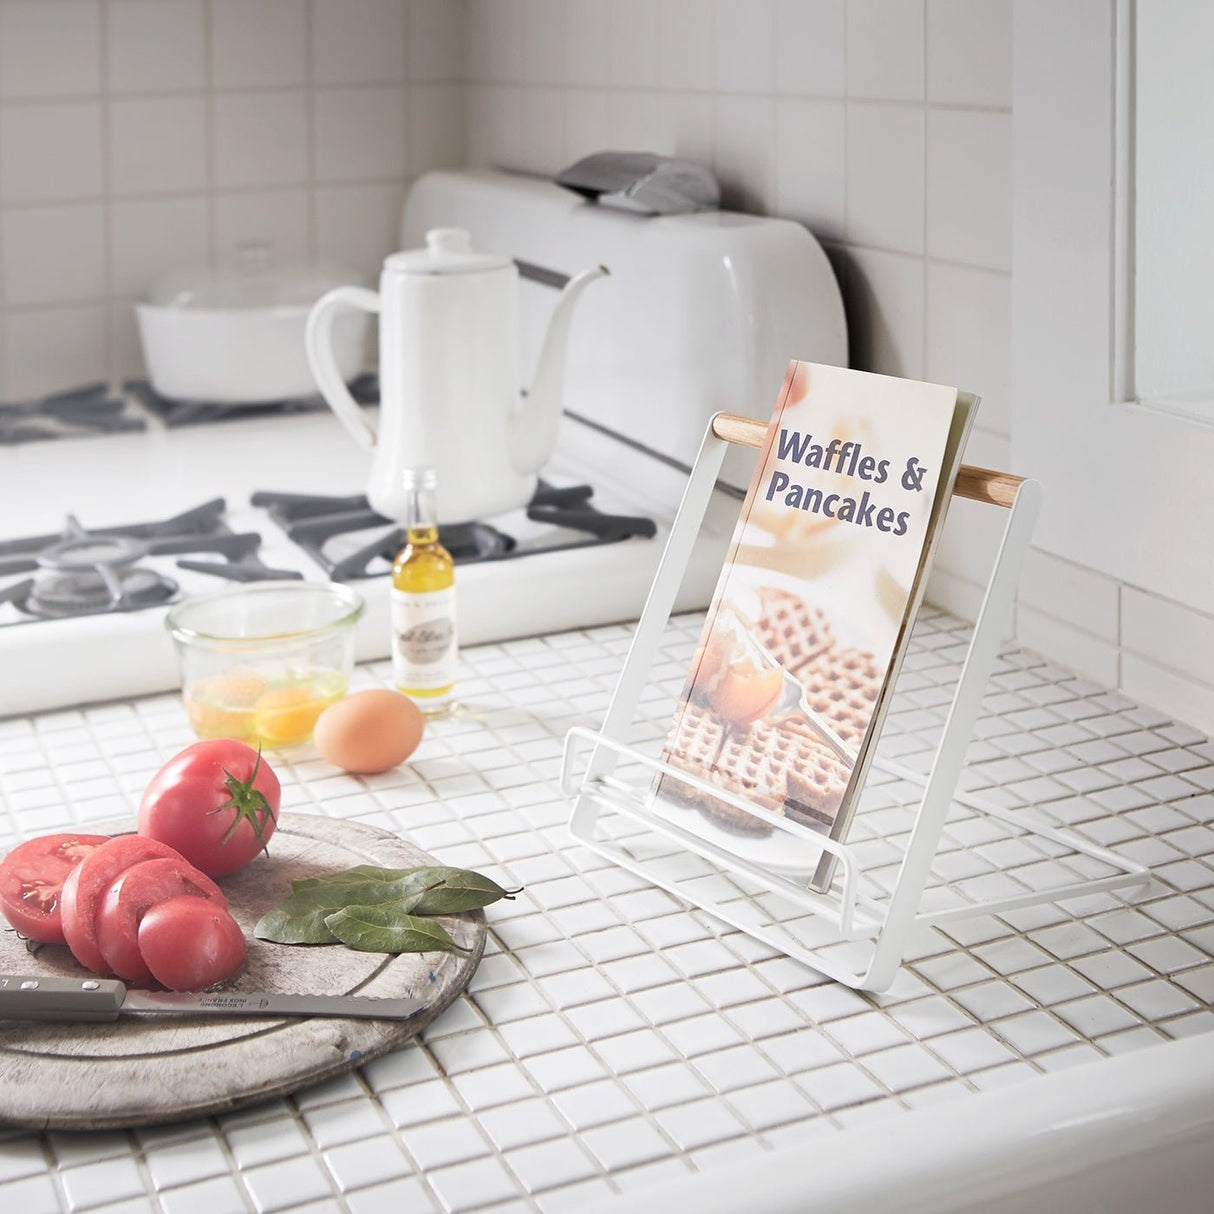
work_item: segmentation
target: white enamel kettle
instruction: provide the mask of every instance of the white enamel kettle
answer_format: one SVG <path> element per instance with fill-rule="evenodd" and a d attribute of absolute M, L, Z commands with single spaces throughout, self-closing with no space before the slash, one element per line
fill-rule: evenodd
<path fill-rule="evenodd" d="M 371 507 L 393 521 L 405 520 L 404 470 L 431 466 L 437 471 L 439 523 L 452 523 L 486 518 L 526 504 L 535 492 L 538 471 L 552 453 L 558 437 L 566 347 L 573 303 L 585 286 L 608 271 L 600 266 L 571 279 L 556 303 L 528 394 L 520 397 L 518 271 L 511 258 L 472 251 L 467 231 L 444 227 L 427 232 L 426 248 L 392 254 L 384 263 L 378 292 L 347 286 L 328 291 L 312 308 L 305 331 L 308 363 L 326 401 L 356 441 L 374 452 L 367 493 Z M 332 325 L 340 310 L 350 307 L 379 313 L 381 401 L 378 430 L 347 390 L 333 355 Z"/>

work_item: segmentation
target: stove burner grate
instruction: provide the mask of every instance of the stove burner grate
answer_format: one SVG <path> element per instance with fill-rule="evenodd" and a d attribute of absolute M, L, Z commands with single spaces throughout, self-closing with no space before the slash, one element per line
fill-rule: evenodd
<path fill-rule="evenodd" d="M 337 581 L 376 576 L 374 564 L 381 560 L 390 564 L 406 542 L 405 530 L 371 509 L 365 496 L 330 496 L 256 491 L 251 498 L 252 505 L 265 508 L 293 539 Z M 654 521 L 645 517 L 604 514 L 590 504 L 594 489 L 587 485 L 557 489 L 541 481 L 526 511 L 527 519 L 567 530 L 570 534 L 539 548 L 526 546 L 493 525 L 481 522 L 444 525 L 439 535 L 458 565 L 518 558 L 539 551 L 549 552 L 620 541 L 636 536 L 651 538 L 657 533 Z M 325 549 L 335 537 L 385 527 L 359 548 L 343 556 L 331 556 Z"/>
<path fill-rule="evenodd" d="M 138 562 L 157 556 L 179 557 L 177 567 L 240 582 L 274 579 L 301 579 L 300 571 L 271 568 L 259 558 L 260 535 L 232 532 L 224 522 L 225 500 L 218 498 L 160 522 L 87 530 L 70 514 L 61 533 L 0 542 L 0 576 L 33 575 L 0 588 L 0 603 L 10 603 L 28 618 L 47 619 L 137 610 L 169 602 L 179 591 L 179 583 Z"/>
<path fill-rule="evenodd" d="M 92 383 L 37 400 L 0 404 L 0 445 L 14 445 L 34 441 L 99 434 L 117 433 L 146 430 L 146 419 L 131 412 L 123 399 L 110 394 L 105 383 Z"/>
<path fill-rule="evenodd" d="M 179 584 L 149 569 L 137 568 L 119 570 L 100 565 L 95 571 L 79 571 L 67 573 L 52 573 L 28 581 L 28 593 L 15 601 L 21 609 L 39 618 L 56 619 L 110 612 L 132 611 L 168 602 L 177 592 Z"/>
<path fill-rule="evenodd" d="M 134 379 L 124 382 L 123 389 L 169 428 L 248 418 L 323 411 L 328 407 L 319 395 L 264 402 L 232 403 L 197 400 L 170 400 L 159 395 L 145 379 Z M 373 373 L 363 373 L 348 386 L 351 393 L 360 404 L 378 404 L 378 377 Z"/>
<path fill-rule="evenodd" d="M 651 539 L 656 533 L 656 524 L 650 519 L 640 516 L 611 515 L 600 512 L 589 503 L 594 491 L 590 486 L 576 486 L 564 488 L 553 488 L 541 480 L 527 510 L 527 517 L 534 521 L 549 523 L 589 534 L 593 538 L 590 542 L 616 542 L 636 536 Z M 585 541 L 579 545 L 571 544 L 567 546 L 587 546 Z"/>

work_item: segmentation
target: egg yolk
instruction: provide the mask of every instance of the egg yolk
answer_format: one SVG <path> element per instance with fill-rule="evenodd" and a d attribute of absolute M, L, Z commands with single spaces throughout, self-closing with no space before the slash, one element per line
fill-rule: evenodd
<path fill-rule="evenodd" d="M 193 684 L 183 696 L 189 722 L 196 736 L 203 739 L 227 737 L 242 740 L 252 737 L 254 730 L 254 704 L 267 691 L 265 681 L 253 675 L 224 675 L 201 680 Z"/>
<path fill-rule="evenodd" d="M 256 700 L 253 710 L 253 731 L 266 746 L 286 746 L 299 744 L 310 738 L 320 713 L 336 698 L 331 694 L 321 694 L 307 686 L 285 686 L 268 690 Z"/>

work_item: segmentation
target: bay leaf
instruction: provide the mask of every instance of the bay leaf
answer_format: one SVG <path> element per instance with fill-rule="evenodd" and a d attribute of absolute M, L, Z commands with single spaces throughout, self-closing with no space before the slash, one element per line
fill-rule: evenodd
<path fill-rule="evenodd" d="M 265 914 L 254 927 L 254 936 L 259 939 L 285 944 L 326 944 L 337 943 L 337 939 L 324 923 L 324 915 L 334 913 L 331 907 L 319 912 L 314 911 L 304 912 L 297 906 L 290 905 L 293 899 L 289 899 Z"/>
<path fill-rule="evenodd" d="M 333 931 L 329 919 L 344 911 L 378 912 L 374 924 L 382 931 L 420 932 L 420 936 L 402 936 L 415 942 L 412 948 L 377 948 L 369 951 L 423 951 L 427 948 L 451 948 L 450 938 L 438 924 L 427 925 L 423 917 L 471 911 L 515 894 L 478 872 L 445 866 L 426 866 L 398 870 L 361 864 L 343 871 L 292 881 L 292 894 L 260 920 L 253 931 L 258 938 L 285 944 L 331 944 L 343 939 Z M 400 928 L 405 919 L 417 920 L 411 927 Z"/>
<path fill-rule="evenodd" d="M 422 890 L 401 890 L 396 886 L 380 883 L 366 883 L 358 887 L 357 897 L 348 886 L 320 884 L 297 891 L 263 917 L 253 929 L 257 938 L 285 944 L 328 944 L 337 942 L 337 938 L 326 925 L 326 917 L 350 905 L 382 903 L 395 905 L 397 914 L 407 913 L 417 900 Z"/>
<path fill-rule="evenodd" d="M 414 870 L 410 879 L 417 882 L 422 892 L 413 912 L 420 915 L 454 914 L 481 908 L 504 898 L 513 898 L 514 894 L 482 874 L 469 870 L 439 866 Z"/>
<path fill-rule="evenodd" d="M 293 898 L 314 898 L 335 910 L 354 905 L 369 905 L 396 902 L 415 897 L 431 884 L 424 876 L 428 869 L 399 870 L 401 874 L 393 880 L 377 880 L 358 876 L 327 881 L 294 889 Z M 380 870 L 386 873 L 398 870 Z"/>
<path fill-rule="evenodd" d="M 452 914 L 481 908 L 504 898 L 512 898 L 517 891 L 508 891 L 491 879 L 474 871 L 444 866 L 432 866 L 398 870 L 359 866 L 340 872 L 292 882 L 292 889 L 297 892 L 322 889 L 333 891 L 335 899 L 339 890 L 344 892 L 345 900 L 339 906 L 375 904 L 405 898 L 425 888 L 425 895 L 415 912 L 423 915 Z"/>
<path fill-rule="evenodd" d="M 417 870 L 414 869 L 393 869 L 367 865 L 359 865 L 348 869 L 311 878 L 298 879 L 291 882 L 294 891 L 330 884 L 387 883 L 393 882 Z"/>
<path fill-rule="evenodd" d="M 325 920 L 328 930 L 348 947 L 361 951 L 387 953 L 404 953 L 451 950 L 455 945 L 444 927 L 431 919 L 400 913 L 389 906 L 352 906 L 331 914 Z"/>

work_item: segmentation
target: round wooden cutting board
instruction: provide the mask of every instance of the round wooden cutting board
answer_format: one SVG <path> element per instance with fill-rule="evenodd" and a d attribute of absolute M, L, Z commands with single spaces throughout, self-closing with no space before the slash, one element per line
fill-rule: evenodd
<path fill-rule="evenodd" d="M 468 951 L 389 955 L 357 952 L 342 946 L 284 946 L 254 939 L 253 927 L 263 914 L 291 894 L 290 881 L 366 864 L 400 868 L 439 863 L 419 849 L 389 833 L 363 825 L 323 817 L 287 814 L 270 842 L 269 853 L 220 883 L 249 944 L 248 966 L 231 985 L 236 990 L 391 997 L 420 994 L 425 1008 L 406 1020 L 122 1015 L 116 1024 L 40 1024 L 0 1020 L 0 1124 L 35 1129 L 108 1129 L 158 1123 L 224 1112 L 278 1097 L 346 1072 L 408 1041 L 446 1009 L 465 989 L 483 954 L 486 930 L 482 912 L 441 918 L 455 943 Z M 13 931 L 0 931 L 0 972 L 80 976 L 85 973 L 64 946 L 43 946 L 32 956 Z M 118 833 L 133 828 L 129 821 L 88 827 L 100 833 Z"/>

